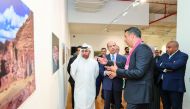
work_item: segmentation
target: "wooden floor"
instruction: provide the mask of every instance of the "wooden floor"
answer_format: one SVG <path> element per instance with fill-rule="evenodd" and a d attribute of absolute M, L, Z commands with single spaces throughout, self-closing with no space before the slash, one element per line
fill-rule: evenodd
<path fill-rule="evenodd" d="M 101 98 L 100 93 L 96 101 L 96 109 L 103 109 L 104 107 L 104 100 Z M 72 109 L 71 96 L 71 88 L 69 84 L 68 88 L 68 92 L 67 103 L 66 109 Z M 122 104 L 124 107 L 124 109 L 126 109 L 126 102 L 125 104 L 124 99 L 123 97 Z"/>
<path fill-rule="evenodd" d="M 70 85 L 68 86 L 68 97 L 67 97 L 67 106 L 66 106 L 66 109 L 72 109 L 72 103 L 71 103 L 71 88 L 70 88 Z M 96 101 L 96 109 L 103 109 L 104 106 L 104 100 L 100 97 L 100 93 Z M 122 105 L 124 106 L 124 109 L 126 109 L 126 105 L 128 104 L 124 101 L 124 98 L 122 97 Z M 160 109 L 162 109 L 161 107 Z M 162 106 L 161 106 L 162 107 Z"/>

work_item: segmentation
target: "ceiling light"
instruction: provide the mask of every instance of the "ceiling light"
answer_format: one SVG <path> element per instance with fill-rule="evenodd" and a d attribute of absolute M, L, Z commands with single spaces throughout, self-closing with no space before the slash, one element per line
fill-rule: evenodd
<path fill-rule="evenodd" d="M 140 3 L 141 2 L 136 1 L 134 2 L 133 3 L 133 7 L 135 7 L 139 5 Z"/>
<path fill-rule="evenodd" d="M 122 16 L 126 16 L 128 14 L 128 10 L 133 7 L 135 7 L 142 3 L 146 2 L 146 0 L 136 0 L 132 2 L 131 3 L 126 9 L 124 9 L 118 16 L 114 17 L 116 18 L 114 19 L 108 24 L 107 25 L 105 29 L 103 30 L 105 31 L 109 31 L 107 27 L 112 24 L 118 21 L 120 17 L 121 19 Z"/>
<path fill-rule="evenodd" d="M 125 16 L 129 13 L 127 11 L 123 13 L 122 16 Z"/>

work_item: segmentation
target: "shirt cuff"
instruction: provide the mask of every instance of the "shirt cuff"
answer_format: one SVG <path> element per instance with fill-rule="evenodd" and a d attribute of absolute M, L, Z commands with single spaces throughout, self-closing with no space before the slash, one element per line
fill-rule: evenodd
<path fill-rule="evenodd" d="M 104 71 L 104 76 L 107 76 L 107 71 Z"/>

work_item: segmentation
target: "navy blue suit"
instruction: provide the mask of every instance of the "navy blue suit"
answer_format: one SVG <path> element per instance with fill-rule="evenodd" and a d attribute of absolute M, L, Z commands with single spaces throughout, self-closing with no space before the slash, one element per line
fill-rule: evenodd
<path fill-rule="evenodd" d="M 105 69 L 103 65 L 101 65 L 100 68 L 100 72 L 102 75 L 103 77 L 104 75 L 102 87 L 104 91 L 104 101 L 105 99 L 104 105 L 104 109 L 110 109 L 110 104 L 112 97 L 112 95 L 114 99 L 113 99 L 116 106 L 116 109 L 120 109 L 122 90 L 123 83 L 123 79 L 121 78 L 115 77 L 114 79 L 110 79 L 107 75 L 105 77 L 104 73 Z M 126 61 L 126 57 L 125 57 L 121 55 L 117 54 L 116 57 L 116 63 L 118 67 L 124 69 Z M 111 60 L 110 58 L 110 54 L 105 57 L 109 60 Z"/>
<path fill-rule="evenodd" d="M 159 60 L 156 64 L 157 68 L 160 70 L 160 74 L 158 80 L 161 84 L 161 95 L 163 103 L 164 109 L 182 109 L 183 94 L 186 90 L 185 88 L 184 75 L 185 77 L 186 64 L 188 59 L 188 55 L 184 53 L 179 50 L 173 55 L 173 56 L 169 58 L 169 55 L 166 53 L 161 56 Z"/>
<path fill-rule="evenodd" d="M 96 99 L 98 95 L 100 90 L 101 84 L 103 81 L 103 74 L 102 76 L 101 71 L 102 71 L 104 70 L 99 70 L 99 74 L 96 80 Z M 103 95 L 103 88 L 101 92 L 101 97 L 104 98 Z M 99 67 L 103 67 L 102 66 L 98 61 Z M 103 57 L 101 54 L 99 57 Z"/>

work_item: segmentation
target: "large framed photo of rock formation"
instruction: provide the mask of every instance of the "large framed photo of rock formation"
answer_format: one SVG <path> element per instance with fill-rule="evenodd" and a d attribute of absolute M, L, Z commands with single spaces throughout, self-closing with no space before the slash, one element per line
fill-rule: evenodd
<path fill-rule="evenodd" d="M 52 61 L 53 73 L 55 73 L 59 68 L 59 40 L 57 36 L 53 33 L 52 34 Z"/>
<path fill-rule="evenodd" d="M 34 42 L 33 13 L 21 0 L 0 0 L 0 109 L 16 109 L 32 94 L 35 89 L 35 75 L 34 54 Z"/>

